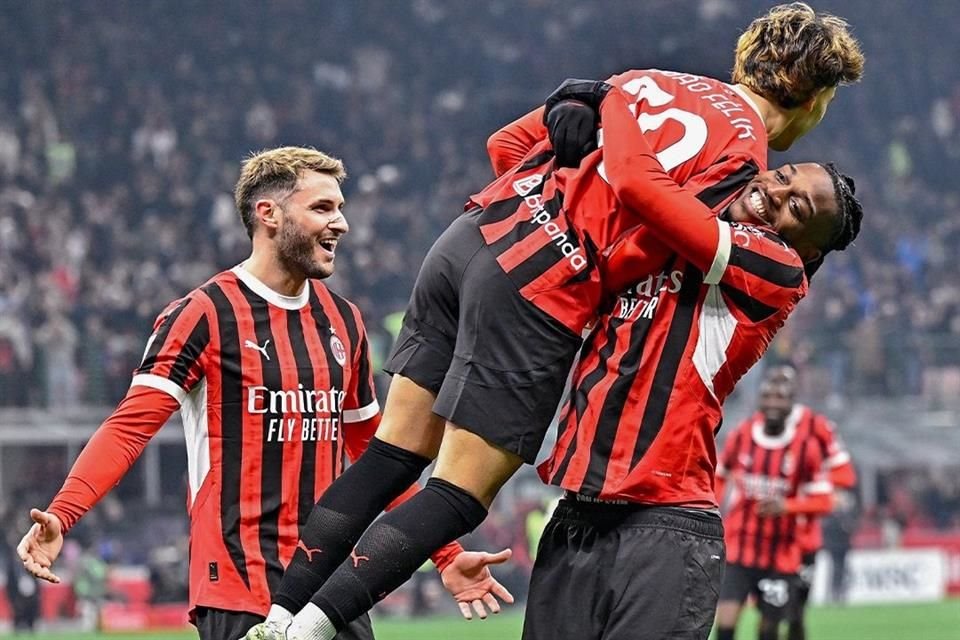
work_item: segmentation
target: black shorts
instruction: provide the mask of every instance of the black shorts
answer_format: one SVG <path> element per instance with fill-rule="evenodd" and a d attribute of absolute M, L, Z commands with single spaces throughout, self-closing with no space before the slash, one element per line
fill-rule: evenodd
<path fill-rule="evenodd" d="M 738 564 L 727 564 L 720 598 L 721 602 L 732 601 L 743 604 L 750 594 L 754 594 L 760 614 L 768 620 L 779 621 L 786 619 L 790 611 L 791 603 L 796 591 L 797 575 L 778 572 L 768 569 L 748 567 Z"/>
<path fill-rule="evenodd" d="M 402 375 L 438 395 L 433 411 L 451 422 L 518 456 L 532 465 L 560 401 L 566 380 L 582 338 L 522 297 L 484 241 L 476 222 L 482 210 L 476 209 L 455 220 L 428 252 L 416 281 L 396 345 L 384 368 L 388 373 Z"/>
<path fill-rule="evenodd" d="M 264 617 L 247 612 L 229 611 L 203 607 L 198 607 L 195 611 L 195 621 L 199 634 L 200 640 L 241 640 L 249 629 L 264 621 Z M 336 635 L 335 640 L 374 640 L 372 625 L 368 615 L 364 614 Z"/>
<path fill-rule="evenodd" d="M 564 498 L 546 526 L 538 548 L 529 591 L 522 638 L 526 640 L 555 640 L 562 637 L 580 640 L 707 640 L 714 619 L 725 556 L 722 522 L 717 514 L 680 508 L 631 505 L 587 504 Z"/>

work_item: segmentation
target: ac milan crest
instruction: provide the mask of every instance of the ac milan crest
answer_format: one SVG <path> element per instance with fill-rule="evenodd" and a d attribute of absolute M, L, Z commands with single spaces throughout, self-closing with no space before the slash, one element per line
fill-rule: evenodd
<path fill-rule="evenodd" d="M 336 334 L 330 336 L 330 342 L 331 352 L 334 358 L 339 365 L 343 366 L 346 361 L 346 350 L 342 342 Z"/>

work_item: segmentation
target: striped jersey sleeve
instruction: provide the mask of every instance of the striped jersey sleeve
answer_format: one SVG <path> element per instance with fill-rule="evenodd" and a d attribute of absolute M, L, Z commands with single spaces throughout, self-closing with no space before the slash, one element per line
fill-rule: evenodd
<path fill-rule="evenodd" d="M 376 395 L 368 336 L 360 313 L 357 307 L 351 303 L 350 308 L 357 331 L 357 340 L 353 354 L 353 364 L 350 377 L 345 386 L 346 394 L 343 405 L 343 418 L 345 423 L 354 423 L 366 421 L 378 415 L 380 410 Z"/>
<path fill-rule="evenodd" d="M 210 341 L 210 320 L 205 308 L 205 303 L 198 294 L 192 294 L 170 304 L 158 317 L 154 326 L 154 330 L 147 343 L 140 365 L 135 369 L 131 386 L 147 386 L 163 391 L 182 403 L 187 395 L 203 377 L 202 368 L 202 359 Z"/>

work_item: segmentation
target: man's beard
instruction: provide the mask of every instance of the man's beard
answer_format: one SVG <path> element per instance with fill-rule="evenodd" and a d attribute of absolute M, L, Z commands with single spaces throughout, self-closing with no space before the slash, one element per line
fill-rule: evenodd
<path fill-rule="evenodd" d="M 315 239 L 305 233 L 299 228 L 287 222 L 281 226 L 277 241 L 277 248 L 279 260 L 288 271 L 301 273 L 308 278 L 323 279 L 332 275 L 332 264 L 328 266 L 322 264 L 313 259 L 317 244 Z"/>

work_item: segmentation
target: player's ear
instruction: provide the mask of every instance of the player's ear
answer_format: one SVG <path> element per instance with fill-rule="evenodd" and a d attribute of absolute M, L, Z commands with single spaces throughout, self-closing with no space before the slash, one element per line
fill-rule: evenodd
<path fill-rule="evenodd" d="M 254 209 L 255 216 L 259 224 L 262 224 L 268 228 L 276 229 L 279 225 L 280 208 L 274 199 L 262 199 L 255 202 Z"/>
<path fill-rule="evenodd" d="M 808 113 L 813 112 L 817 105 L 817 101 L 826 88 L 821 88 L 816 91 L 813 94 L 809 99 L 801 104 L 800 108 Z"/>

